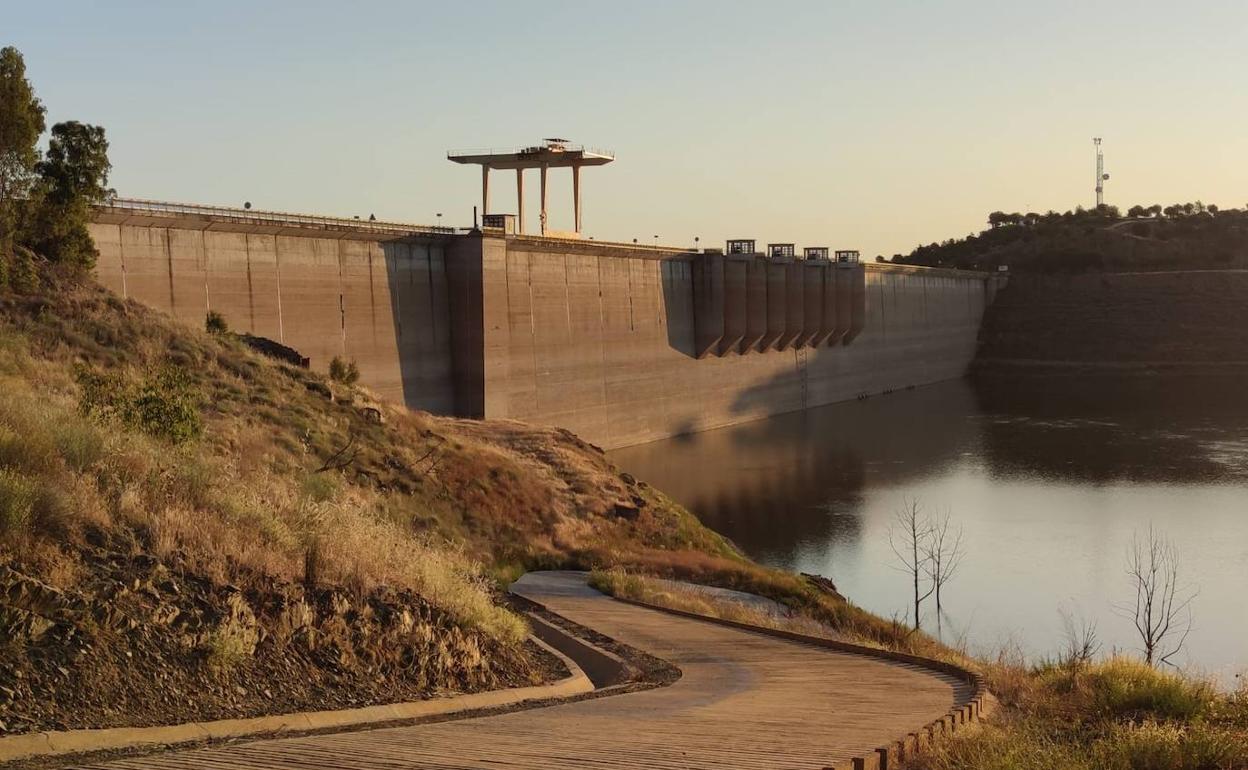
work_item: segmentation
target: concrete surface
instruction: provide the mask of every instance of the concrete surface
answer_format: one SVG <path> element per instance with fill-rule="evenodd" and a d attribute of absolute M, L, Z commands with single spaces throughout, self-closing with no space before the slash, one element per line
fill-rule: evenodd
<path fill-rule="evenodd" d="M 591 590 L 580 573 L 530 573 L 512 589 L 570 619 L 667 660 L 682 669 L 683 677 L 669 687 L 515 713 L 427 725 L 257 742 L 117 761 L 105 767 L 143 770 L 190 767 L 296 769 L 315 767 L 353 768 L 601 768 L 824 768 L 869 754 L 949 714 L 968 695 L 960 680 L 915 666 L 832 650 L 617 602 Z"/>

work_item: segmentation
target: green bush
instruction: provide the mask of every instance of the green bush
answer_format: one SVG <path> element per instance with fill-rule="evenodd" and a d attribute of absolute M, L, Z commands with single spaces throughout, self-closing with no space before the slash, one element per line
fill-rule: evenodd
<path fill-rule="evenodd" d="M 79 406 L 83 413 L 103 419 L 115 420 L 149 435 L 179 443 L 198 437 L 204 426 L 198 409 L 202 399 L 190 377 L 181 369 L 166 365 L 138 382 L 132 382 L 116 372 L 99 372 L 81 366 L 74 375 L 81 389 Z"/>
<path fill-rule="evenodd" d="M 208 333 L 216 335 L 223 335 L 229 333 L 229 328 L 225 318 L 222 314 L 216 311 L 209 310 L 206 315 L 205 324 L 205 328 Z"/>
<path fill-rule="evenodd" d="M 180 443 L 199 436 L 202 432 L 203 425 L 199 410 L 200 398 L 189 377 L 183 370 L 171 367 L 165 367 L 143 382 L 133 403 L 134 421 L 139 428 L 150 435 L 165 438 L 175 443 Z"/>
<path fill-rule="evenodd" d="M 357 366 L 354 361 L 346 361 L 336 356 L 331 361 L 329 368 L 329 375 L 332 380 L 344 385 L 352 385 L 358 381 L 360 374 Z"/>

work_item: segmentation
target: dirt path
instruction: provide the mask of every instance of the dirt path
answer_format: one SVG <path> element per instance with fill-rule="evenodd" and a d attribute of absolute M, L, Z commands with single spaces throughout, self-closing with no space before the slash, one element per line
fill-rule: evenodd
<path fill-rule="evenodd" d="M 853 654 L 841 653 L 624 604 L 589 589 L 581 573 L 546 572 L 526 575 L 513 590 L 574 621 L 671 662 L 683 671 L 682 679 L 669 687 L 495 716 L 426 725 L 255 742 L 116 761 L 106 767 L 157 770 L 186 768 L 306 770 L 323 767 L 363 770 L 409 768 L 563 768 L 581 770 L 620 768 L 823 768 L 899 738 L 947 712 L 964 693 L 960 682 L 922 669 Z"/>

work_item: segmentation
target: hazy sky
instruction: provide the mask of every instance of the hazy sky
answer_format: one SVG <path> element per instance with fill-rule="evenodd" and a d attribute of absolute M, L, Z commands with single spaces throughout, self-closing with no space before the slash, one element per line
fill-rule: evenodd
<path fill-rule="evenodd" d="M 551 135 L 615 150 L 615 164 L 583 172 L 586 234 L 611 239 L 718 245 L 727 236 L 861 249 L 868 255 L 907 252 L 915 245 L 979 230 L 989 210 L 1065 209 L 1092 202 L 1092 135 L 1105 137 L 1110 204 L 1201 200 L 1229 207 L 1248 204 L 1248 3 L 1242 2 L 653 2 L 158 2 L 0 2 L 0 43 L 18 46 L 52 120 L 77 119 L 105 125 L 112 145 L 113 185 L 124 196 L 361 216 L 427 223 L 468 224 L 479 195 L 480 173 L 444 160 L 447 148 L 521 146 Z M 551 226 L 570 229 L 570 178 L 552 171 Z M 496 171 L 492 208 L 515 211 L 514 174 Z M 536 228 L 537 176 L 525 184 L 530 227 Z"/>

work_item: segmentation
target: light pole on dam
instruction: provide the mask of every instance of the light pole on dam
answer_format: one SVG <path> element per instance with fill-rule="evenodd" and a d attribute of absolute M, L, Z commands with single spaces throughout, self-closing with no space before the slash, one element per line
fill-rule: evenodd
<path fill-rule="evenodd" d="M 489 193 L 490 170 L 516 170 L 517 198 L 517 232 L 524 233 L 523 194 L 523 171 L 534 168 L 540 171 L 540 232 L 542 236 L 551 235 L 579 238 L 582 230 L 580 183 L 580 169 L 584 166 L 598 166 L 613 162 L 613 153 L 570 144 L 566 139 L 546 138 L 541 145 L 515 149 L 493 150 L 461 150 L 447 152 L 448 159 L 456 163 L 482 166 L 482 215 L 490 214 Z M 547 201 L 547 176 L 549 168 L 571 168 L 572 174 L 574 229 L 572 233 L 559 233 L 548 228 Z"/>

